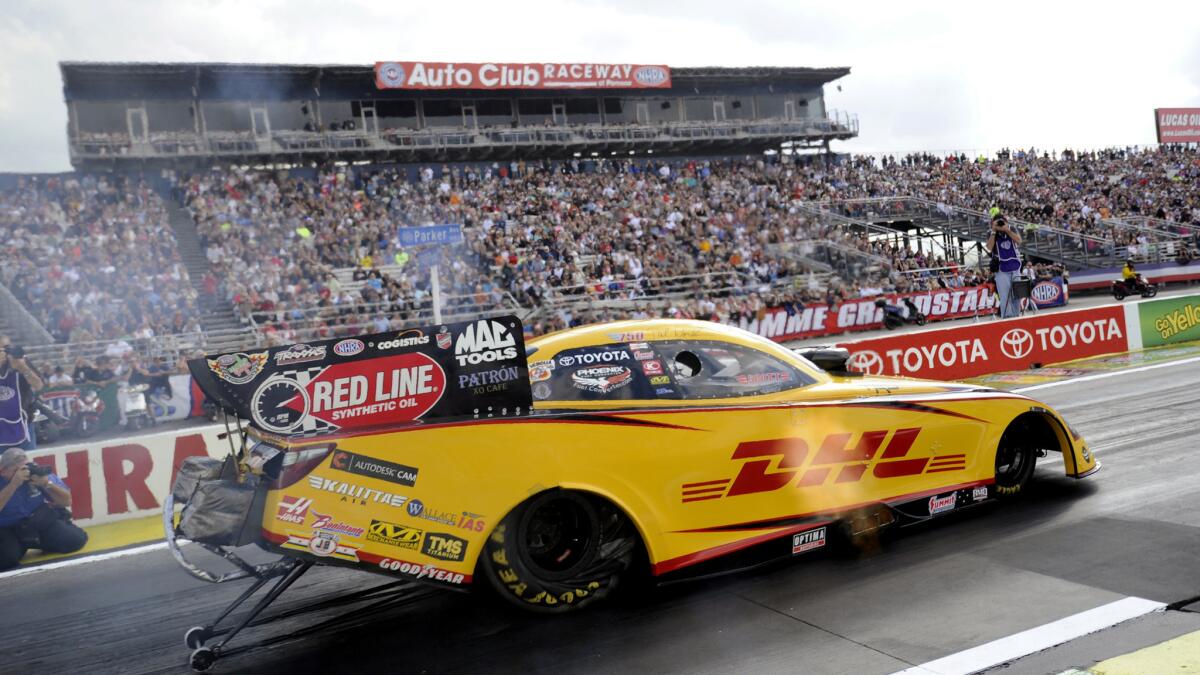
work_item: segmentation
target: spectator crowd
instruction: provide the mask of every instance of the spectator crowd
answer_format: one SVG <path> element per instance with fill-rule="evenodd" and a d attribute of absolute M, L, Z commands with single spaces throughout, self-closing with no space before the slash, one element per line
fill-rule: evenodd
<path fill-rule="evenodd" d="M 871 294 L 980 283 L 982 274 L 896 237 L 874 236 L 815 215 L 806 202 L 905 196 L 981 211 L 997 208 L 1014 219 L 1093 236 L 1134 253 L 1165 231 L 1195 245 L 1200 217 L 1200 161 L 1194 149 L 1165 146 L 1151 150 L 1117 149 L 1095 152 L 1002 151 L 994 158 L 922 155 L 820 159 L 779 157 L 718 160 L 521 162 L 409 168 L 333 165 L 290 172 L 219 167 L 178 178 L 173 192 L 191 213 L 210 269 L 194 286 L 180 260 L 163 199 L 142 181 L 108 175 L 26 178 L 0 194 L 5 283 L 59 342 L 138 337 L 198 330 L 198 296 L 229 303 L 240 318 L 278 343 L 399 327 L 430 307 L 429 258 L 401 245 L 400 227 L 445 223 L 461 223 L 467 241 L 435 254 L 448 313 L 511 307 L 542 308 L 533 315 L 537 332 L 608 318 L 660 315 L 732 320 L 791 303 L 830 303 Z M 1117 218 L 1153 217 L 1155 229 L 1128 227 Z"/>

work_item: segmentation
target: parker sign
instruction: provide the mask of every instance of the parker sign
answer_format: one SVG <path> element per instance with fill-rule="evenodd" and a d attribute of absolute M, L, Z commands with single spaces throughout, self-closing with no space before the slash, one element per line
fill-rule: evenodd
<path fill-rule="evenodd" d="M 1160 143 L 1191 143 L 1200 142 L 1200 108 L 1160 108 L 1155 110 L 1155 119 L 1158 141 Z"/>
<path fill-rule="evenodd" d="M 1122 306 L 1110 306 L 1001 321 L 991 321 L 946 329 L 921 331 L 838 344 L 852 352 L 848 363 L 851 369 L 874 375 L 896 375 L 944 380 L 958 379 L 1011 370 L 1024 370 L 1036 364 L 1049 364 L 1128 350 L 1128 341 Z"/>
<path fill-rule="evenodd" d="M 671 88 L 670 67 L 660 65 L 573 63 L 466 63 L 401 61 L 397 62 L 377 62 L 375 66 L 376 84 L 379 89 L 437 90 L 443 89 L 624 89 Z"/>
<path fill-rule="evenodd" d="M 877 296 L 844 302 L 831 311 L 826 304 L 805 305 L 790 313 L 784 308 L 769 309 L 763 317 L 751 320 L 743 319 L 737 326 L 779 342 L 879 328 L 883 326 L 883 310 L 875 306 Z M 996 306 L 995 296 L 987 285 L 896 295 L 879 296 L 893 304 L 902 305 L 901 298 L 909 298 L 930 321 L 993 314 Z"/>

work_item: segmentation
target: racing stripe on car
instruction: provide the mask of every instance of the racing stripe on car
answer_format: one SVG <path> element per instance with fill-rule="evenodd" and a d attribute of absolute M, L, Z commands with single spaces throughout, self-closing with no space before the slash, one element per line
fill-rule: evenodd
<path fill-rule="evenodd" d="M 712 533 L 764 529 L 771 529 L 798 525 L 804 523 L 810 523 L 813 519 L 830 518 L 832 514 L 826 512 L 815 511 L 774 518 L 689 529 L 670 531 L 674 533 Z M 989 479 L 950 485 L 901 495 L 881 501 L 868 501 L 839 508 L 839 511 L 848 511 L 881 503 L 889 505 L 896 504 L 932 495 L 992 484 L 993 480 Z"/>
<path fill-rule="evenodd" d="M 911 401 L 865 401 L 861 402 L 848 402 L 841 404 L 847 407 L 866 408 L 884 408 L 899 409 L 907 411 L 950 416 L 984 423 L 988 423 L 987 421 L 976 417 Z"/>

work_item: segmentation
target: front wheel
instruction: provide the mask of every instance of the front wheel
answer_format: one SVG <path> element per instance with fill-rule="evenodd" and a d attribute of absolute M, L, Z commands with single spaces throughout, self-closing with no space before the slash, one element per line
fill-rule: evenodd
<path fill-rule="evenodd" d="M 1003 496 L 1014 495 L 1022 491 L 1032 478 L 1038 453 L 1036 449 L 1016 437 L 1015 429 L 1011 428 L 1003 436 L 996 455 L 995 466 L 995 489 L 997 494 Z"/>
<path fill-rule="evenodd" d="M 623 513 L 609 502 L 579 492 L 552 490 L 536 496 L 518 506 L 491 532 L 480 558 L 481 571 L 496 592 L 510 602 L 529 610 L 546 613 L 562 613 L 587 606 L 610 594 L 631 566 L 639 540 L 634 526 Z"/>
<path fill-rule="evenodd" d="M 1126 296 L 1125 292 L 1118 288 L 1114 288 L 1112 292 L 1114 298 L 1118 301 L 1123 300 Z"/>
<path fill-rule="evenodd" d="M 1148 284 L 1142 291 L 1140 295 L 1144 298 L 1151 298 L 1156 296 L 1158 289 L 1157 285 Z"/>

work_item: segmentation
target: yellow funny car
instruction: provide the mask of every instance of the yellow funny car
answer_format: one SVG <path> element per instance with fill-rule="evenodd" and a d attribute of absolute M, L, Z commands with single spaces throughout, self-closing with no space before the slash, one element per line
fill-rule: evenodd
<path fill-rule="evenodd" d="M 523 608 L 556 612 L 584 607 L 608 595 L 628 574 L 643 573 L 664 582 L 823 549 L 829 542 L 951 512 L 1022 491 L 1046 451 L 1062 453 L 1066 475 L 1082 479 L 1100 468 L 1087 445 L 1054 410 L 1025 396 L 973 385 L 866 376 L 845 370 L 845 351 L 821 349 L 798 353 L 745 331 L 709 322 L 670 320 L 632 321 L 580 327 L 526 341 L 515 316 L 213 357 L 190 364 L 204 392 L 249 426 L 226 461 L 194 460 L 183 467 L 164 515 L 169 540 L 188 538 L 242 565 L 241 571 L 216 577 L 188 562 L 175 544 L 172 549 L 189 570 L 207 580 L 273 575 L 288 583 L 311 564 L 335 564 L 449 587 L 486 586 Z M 283 555 L 279 561 L 258 568 L 238 560 L 231 547 L 251 542 Z M 195 629 L 193 647 L 219 632 L 210 626 Z"/>

